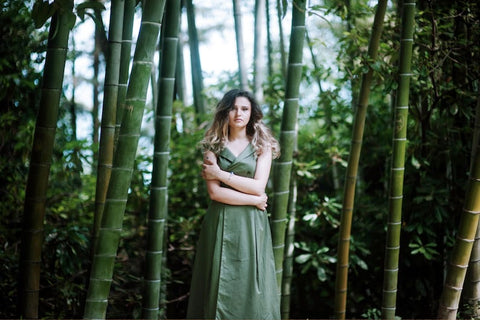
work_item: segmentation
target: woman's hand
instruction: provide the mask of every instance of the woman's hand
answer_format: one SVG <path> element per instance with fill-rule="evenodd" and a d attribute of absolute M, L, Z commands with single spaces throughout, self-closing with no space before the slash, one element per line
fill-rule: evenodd
<path fill-rule="evenodd" d="M 265 193 L 263 195 L 259 196 L 257 196 L 258 200 L 258 202 L 255 206 L 259 209 L 263 211 L 265 211 L 267 207 L 267 203 L 268 197 Z"/>
<path fill-rule="evenodd" d="M 202 165 L 202 177 L 206 180 L 220 180 L 219 175 L 222 170 L 219 167 L 217 163 L 216 158 L 211 156 L 212 155 L 205 155 L 203 164 Z"/>

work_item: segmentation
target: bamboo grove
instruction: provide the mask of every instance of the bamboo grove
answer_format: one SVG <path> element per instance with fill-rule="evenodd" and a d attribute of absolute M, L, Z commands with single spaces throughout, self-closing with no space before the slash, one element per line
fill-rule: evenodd
<path fill-rule="evenodd" d="M 1 317 L 6 318 L 133 318 L 152 319 L 185 317 L 195 245 L 208 201 L 200 170 L 202 156 L 198 146 L 217 100 L 228 88 L 237 87 L 251 90 L 261 103 L 266 121 L 280 141 L 282 155 L 274 162 L 268 192 L 275 263 L 282 318 L 478 318 L 480 314 L 480 251 L 479 238 L 480 188 L 480 46 L 480 6 L 473 1 L 350 1 L 256 0 L 219 3 L 187 0 L 33 1 L 8 0 L 1 4 L 0 88 L 1 248 Z M 231 61 L 228 70 L 217 70 L 228 57 Z"/>

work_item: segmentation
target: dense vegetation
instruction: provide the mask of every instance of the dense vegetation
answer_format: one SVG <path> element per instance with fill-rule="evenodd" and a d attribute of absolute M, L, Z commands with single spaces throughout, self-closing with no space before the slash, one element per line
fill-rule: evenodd
<path fill-rule="evenodd" d="M 403 318 L 435 318 L 443 286 L 446 262 L 454 242 L 456 229 L 463 206 L 470 164 L 476 104 L 479 97 L 480 58 L 480 6 L 472 1 L 417 1 L 416 23 L 408 124 L 408 143 L 406 156 L 397 315 Z M 294 163 L 298 189 L 294 271 L 292 283 L 291 318 L 329 318 L 333 313 L 336 252 L 343 185 L 350 141 L 353 112 L 359 88 L 359 80 L 366 67 L 366 48 L 371 30 L 373 8 L 368 1 L 322 1 L 310 8 L 307 28 L 309 43 L 305 48 L 299 117 L 298 147 Z M 44 28 L 36 29 L 31 14 L 31 3 L 11 0 L 0 5 L 1 46 L 0 51 L 0 228 L 0 318 L 15 318 L 22 219 L 26 182 L 39 97 L 39 85 L 47 35 Z M 91 138 L 77 139 L 75 115 L 85 115 L 88 111 L 64 94 L 62 99 L 48 188 L 41 273 L 39 314 L 43 318 L 78 318 L 83 316 L 83 307 L 89 274 L 95 193 L 97 144 Z M 375 71 L 366 124 L 357 185 L 352 229 L 347 318 L 375 318 L 380 316 L 385 235 L 388 209 L 388 185 L 391 156 L 393 103 L 395 95 L 399 46 L 399 3 L 393 0 L 387 13 L 378 60 L 370 65 Z M 166 285 L 162 288 L 166 294 L 166 318 L 181 318 L 185 316 L 194 249 L 207 200 L 205 186 L 199 174 L 201 154 L 197 146 L 209 117 L 196 114 L 192 107 L 176 100 L 173 109 L 169 170 L 169 187 Z M 152 156 L 152 148 L 140 147 L 136 160 L 116 263 L 108 312 L 108 318 L 137 318 L 141 317 L 142 289 Z M 264 85 L 266 120 L 278 134 L 284 95 L 284 79 L 280 70 L 275 70 Z M 206 103 L 211 108 L 221 92 L 230 87 L 239 85 L 236 75 L 223 74 L 217 84 L 205 88 Z M 153 136 L 150 130 L 144 130 L 142 147 L 151 144 Z M 336 60 L 328 63 L 321 50 L 335 52 Z M 153 119 L 153 109 L 150 102 L 147 106 L 146 123 Z M 467 307 L 461 310 L 460 316 L 469 316 Z M 74 83 L 65 83 L 65 91 L 70 90 Z M 281 54 L 275 50 L 272 55 L 277 61 Z M 203 30 L 207 38 L 212 30 Z"/>

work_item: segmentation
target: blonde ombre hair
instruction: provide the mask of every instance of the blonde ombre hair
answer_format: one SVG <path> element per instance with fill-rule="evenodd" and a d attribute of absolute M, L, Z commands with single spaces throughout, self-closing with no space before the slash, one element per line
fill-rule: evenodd
<path fill-rule="evenodd" d="M 206 132 L 204 138 L 200 143 L 204 150 L 209 150 L 218 155 L 224 148 L 229 135 L 229 112 L 233 109 L 236 97 L 245 97 L 250 101 L 251 107 L 251 116 L 246 128 L 246 132 L 256 152 L 257 156 L 261 154 L 266 148 L 271 148 L 273 158 L 277 158 L 280 153 L 279 143 L 273 136 L 270 129 L 262 122 L 263 114 L 258 103 L 250 92 L 237 89 L 232 89 L 226 93 L 218 103 L 215 110 L 213 121 L 210 127 Z"/>

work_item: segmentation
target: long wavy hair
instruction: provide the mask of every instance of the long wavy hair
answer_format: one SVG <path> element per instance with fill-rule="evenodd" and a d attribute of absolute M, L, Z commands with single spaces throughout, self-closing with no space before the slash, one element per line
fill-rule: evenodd
<path fill-rule="evenodd" d="M 200 143 L 204 150 L 209 150 L 216 154 L 223 150 L 229 135 L 229 112 L 233 109 L 236 97 L 245 97 L 250 101 L 251 107 L 251 115 L 248 123 L 246 127 L 246 133 L 256 152 L 257 156 L 261 154 L 267 148 L 271 148 L 273 157 L 277 158 L 280 153 L 279 143 L 274 137 L 269 128 L 262 122 L 263 114 L 257 101 L 250 92 L 237 89 L 232 89 L 226 93 L 218 103 L 215 110 L 213 121 L 210 127 L 206 132 L 204 138 Z"/>

